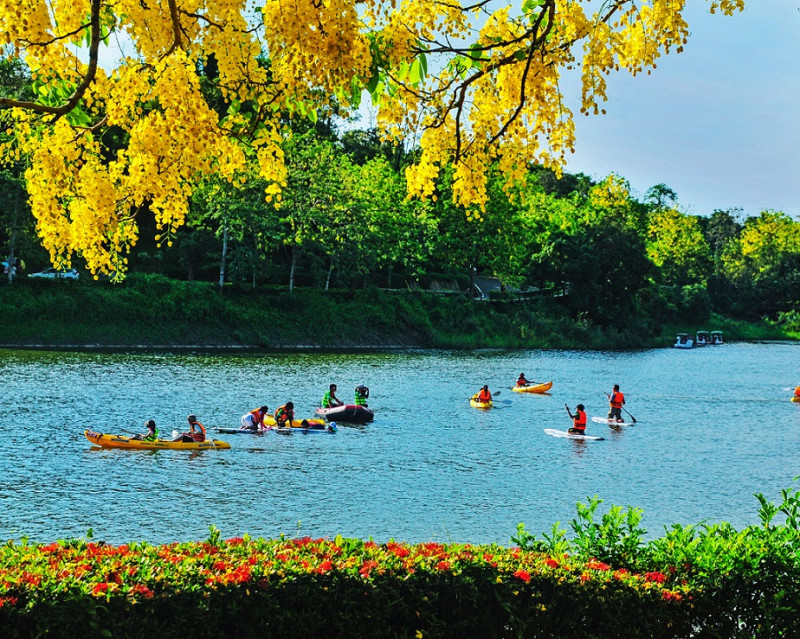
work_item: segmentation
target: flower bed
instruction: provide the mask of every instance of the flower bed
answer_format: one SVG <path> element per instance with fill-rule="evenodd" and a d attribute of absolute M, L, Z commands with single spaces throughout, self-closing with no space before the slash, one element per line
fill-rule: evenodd
<path fill-rule="evenodd" d="M 683 617 L 692 591 L 662 574 L 616 570 L 604 563 L 497 546 L 385 543 L 347 539 L 217 539 L 214 533 L 207 542 L 152 546 L 145 543 L 117 546 L 81 541 L 36 545 L 8 543 L 0 551 L 0 623 L 4 637 L 36 636 L 48 629 L 53 636 L 192 637 L 338 636 L 343 637 L 494 637 L 507 636 L 612 637 L 624 621 L 629 637 L 669 637 L 668 625 Z"/>

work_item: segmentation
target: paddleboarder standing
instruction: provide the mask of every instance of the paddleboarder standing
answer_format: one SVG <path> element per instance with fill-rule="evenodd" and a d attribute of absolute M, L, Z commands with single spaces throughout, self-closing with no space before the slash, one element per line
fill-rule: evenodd
<path fill-rule="evenodd" d="M 621 415 L 622 408 L 625 403 L 624 395 L 620 391 L 620 386 L 615 383 L 612 394 L 609 396 L 609 403 L 610 409 L 608 415 L 608 422 L 616 421 L 618 423 L 623 423 L 624 421 Z"/>

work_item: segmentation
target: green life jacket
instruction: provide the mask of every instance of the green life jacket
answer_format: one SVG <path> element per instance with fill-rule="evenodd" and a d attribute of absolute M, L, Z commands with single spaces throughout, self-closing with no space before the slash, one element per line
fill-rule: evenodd
<path fill-rule="evenodd" d="M 157 429 L 155 429 L 152 434 L 149 434 L 143 437 L 144 442 L 145 441 L 154 441 L 158 439 L 158 434 L 159 434 Z"/>
<path fill-rule="evenodd" d="M 326 408 L 332 406 L 331 391 L 329 390 L 325 392 L 325 393 L 322 400 L 322 406 Z"/>

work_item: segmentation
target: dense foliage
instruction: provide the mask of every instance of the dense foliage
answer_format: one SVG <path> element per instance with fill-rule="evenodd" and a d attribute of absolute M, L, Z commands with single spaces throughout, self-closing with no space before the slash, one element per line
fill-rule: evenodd
<path fill-rule="evenodd" d="M 263 180 L 268 202 L 278 204 L 291 180 L 284 158 L 288 119 L 314 122 L 335 112 L 352 113 L 366 94 L 373 101 L 382 138 L 399 144 L 416 135 L 417 154 L 404 173 L 408 193 L 431 198 L 442 172 L 451 171 L 451 202 L 470 218 L 481 218 L 487 203 L 489 168 L 498 165 L 505 189 L 521 184 L 531 163 L 558 168 L 574 142 L 573 109 L 598 114 L 607 96 L 606 76 L 615 71 L 650 72 L 662 55 L 682 50 L 689 36 L 684 3 L 667 0 L 596 2 L 588 0 L 526 0 L 501 6 L 487 0 L 465 5 L 435 0 L 328 0 L 322 3 L 308 0 L 168 0 L 159 3 L 136 0 L 5 0 L 0 6 L 1 61 L 26 62 L 35 91 L 28 97 L 5 89 L 0 96 L 0 117 L 13 134 L 0 149 L 6 157 L 26 162 L 25 178 L 40 236 L 53 261 L 65 264 L 77 253 L 92 272 L 124 271 L 126 254 L 142 235 L 138 216 L 145 207 L 155 221 L 157 239 L 169 243 L 188 218 L 190 199 L 202 177 L 212 174 L 235 186 L 248 171 Z M 578 74 L 583 85 L 580 103 L 571 107 L 560 89 L 563 75 Z M 744 9 L 744 0 L 708 0 L 709 11 L 729 14 Z"/>
<path fill-rule="evenodd" d="M 800 629 L 800 499 L 797 491 L 786 490 L 781 504 L 773 504 L 759 494 L 761 524 L 737 531 L 727 524 L 671 527 L 663 537 L 644 542 L 640 510 L 613 507 L 596 522 L 597 497 L 579 506 L 571 540 L 557 526 L 540 541 L 520 528 L 515 546 L 379 542 L 350 539 L 252 539 L 247 536 L 223 541 L 214 527 L 207 542 L 152 546 L 144 542 L 118 546 L 79 539 L 46 544 L 10 541 L 0 548 L 0 623 L 5 637 L 54 636 L 175 637 L 262 636 L 325 637 L 442 637 L 641 638 L 722 637 L 728 639 L 794 637 Z M 778 526 L 772 522 L 778 512 L 786 519 Z"/>

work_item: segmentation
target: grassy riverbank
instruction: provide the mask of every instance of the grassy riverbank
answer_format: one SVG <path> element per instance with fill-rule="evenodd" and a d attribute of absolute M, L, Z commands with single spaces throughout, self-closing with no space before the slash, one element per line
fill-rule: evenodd
<path fill-rule="evenodd" d="M 660 326 L 648 321 L 635 321 L 625 329 L 603 328 L 570 318 L 556 299 L 516 301 L 512 298 L 478 301 L 462 296 L 444 296 L 427 292 L 366 290 L 338 291 L 267 289 L 228 288 L 222 294 L 213 283 L 177 281 L 160 276 L 131 275 L 122 285 L 80 281 L 20 281 L 0 287 L 3 320 L 0 324 L 0 344 L 14 346 L 77 347 L 142 347 L 305 348 L 360 348 L 415 347 L 444 348 L 558 348 L 615 349 L 669 346 L 677 330 L 692 332 L 699 328 L 724 330 L 726 339 L 788 339 L 793 337 L 766 323 L 747 323 L 716 317 L 701 326 Z"/>

